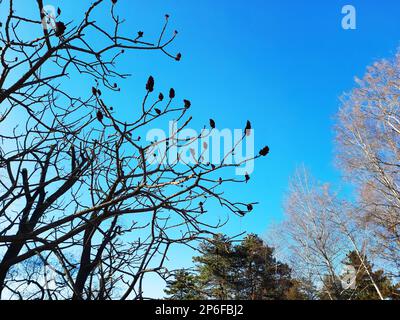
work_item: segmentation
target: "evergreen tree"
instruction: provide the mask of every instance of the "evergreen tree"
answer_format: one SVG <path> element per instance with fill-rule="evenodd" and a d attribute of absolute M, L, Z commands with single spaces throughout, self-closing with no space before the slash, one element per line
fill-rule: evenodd
<path fill-rule="evenodd" d="M 274 249 L 264 244 L 263 240 L 255 235 L 250 235 L 243 240 L 240 244 L 234 246 L 225 235 L 217 235 L 212 240 L 202 244 L 200 248 L 203 254 L 201 256 L 194 258 L 198 268 L 200 285 L 199 285 L 208 298 L 222 300 L 236 299 L 245 300 L 267 300 L 290 299 L 303 300 L 308 298 L 306 286 L 302 286 L 302 282 L 292 279 L 291 274 L 291 270 L 288 265 L 277 260 L 274 256 Z"/>
<path fill-rule="evenodd" d="M 343 262 L 346 269 L 351 270 L 355 273 L 353 274 L 347 272 L 338 277 L 333 278 L 333 277 L 326 276 L 323 281 L 323 285 L 319 295 L 320 300 L 381 300 L 380 293 L 384 299 L 398 299 L 399 295 L 398 288 L 392 284 L 389 278 L 385 275 L 383 270 L 373 270 L 373 266 L 369 260 L 364 256 L 361 261 L 359 254 L 354 251 L 350 251 Z"/>
<path fill-rule="evenodd" d="M 344 265 L 351 267 L 356 273 L 354 287 L 343 291 L 340 299 L 351 300 L 379 300 L 380 297 L 374 284 L 378 287 L 384 299 L 388 299 L 392 298 L 395 289 L 391 282 L 387 277 L 382 270 L 373 271 L 373 265 L 367 259 L 367 257 L 363 257 L 363 262 L 354 250 L 347 255 Z"/>
<path fill-rule="evenodd" d="M 213 239 L 205 242 L 200 245 L 200 249 L 202 255 L 193 259 L 197 265 L 199 276 L 199 286 L 201 287 L 202 291 L 209 299 L 228 300 L 232 298 L 233 265 L 232 262 L 233 257 L 232 252 L 232 245 L 230 240 L 225 236 L 220 234 L 213 237 Z"/>
<path fill-rule="evenodd" d="M 303 279 L 293 279 L 292 282 L 292 286 L 287 290 L 285 299 L 288 300 L 316 300 L 318 296 L 318 290 L 311 280 Z"/>
<path fill-rule="evenodd" d="M 293 286 L 293 281 L 291 278 L 291 270 L 289 266 L 277 260 L 274 256 L 274 249 L 264 244 L 263 240 L 255 235 L 248 235 L 241 244 L 235 247 L 233 255 L 234 265 L 236 272 L 234 279 L 234 286 L 237 299 L 252 300 L 271 300 L 286 299 L 288 292 Z"/>
<path fill-rule="evenodd" d="M 167 288 L 163 291 L 168 295 L 167 299 L 172 300 L 199 300 L 203 298 L 198 287 L 198 281 L 197 276 L 183 269 L 177 271 L 174 275 L 173 280 L 167 281 Z"/>
<path fill-rule="evenodd" d="M 323 282 L 322 287 L 320 291 L 317 296 L 319 300 L 340 300 L 342 295 L 343 290 L 342 287 L 341 279 L 339 278 L 335 275 L 327 275 L 323 278 Z"/>

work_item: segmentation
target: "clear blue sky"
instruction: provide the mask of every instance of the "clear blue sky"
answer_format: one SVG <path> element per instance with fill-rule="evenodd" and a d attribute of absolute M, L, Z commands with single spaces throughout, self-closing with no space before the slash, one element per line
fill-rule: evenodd
<path fill-rule="evenodd" d="M 232 193 L 261 203 L 252 214 L 244 219 L 232 219 L 229 232 L 245 231 L 263 234 L 272 220 L 281 218 L 282 212 L 282 200 L 290 176 L 298 165 L 303 163 L 311 169 L 318 179 L 337 182 L 340 176 L 334 165 L 333 118 L 339 106 L 339 97 L 354 86 L 354 76 L 362 76 L 366 67 L 374 61 L 395 54 L 400 42 L 400 2 L 393 0 L 335 1 L 305 0 L 301 1 L 285 0 L 276 1 L 264 0 L 204 0 L 200 1 L 180 0 L 131 1 L 119 0 L 120 13 L 128 18 L 129 27 L 134 31 L 141 28 L 150 36 L 156 32 L 161 25 L 164 13 L 171 14 L 171 32 L 176 28 L 180 33 L 174 47 L 183 54 L 182 63 L 176 63 L 158 54 L 135 55 L 129 68 L 135 73 L 133 78 L 127 82 L 126 91 L 130 88 L 141 90 L 143 81 L 150 74 L 155 76 L 160 88 L 172 86 L 194 102 L 192 112 L 199 127 L 207 123 L 211 115 L 221 127 L 241 128 L 247 119 L 252 120 L 256 133 L 257 146 L 270 145 L 272 152 L 270 158 L 256 163 L 256 171 L 250 184 Z M 342 30 L 341 25 L 341 8 L 348 3 L 357 8 L 357 30 Z"/>
<path fill-rule="evenodd" d="M 133 96 L 143 94 L 143 83 L 150 74 L 155 76 L 159 90 L 174 86 L 179 93 L 192 100 L 195 123 L 200 129 L 212 116 L 222 128 L 242 128 L 248 118 L 252 120 L 256 133 L 256 142 L 259 147 L 269 144 L 272 151 L 269 158 L 258 162 L 250 185 L 230 190 L 232 195 L 248 201 L 260 201 L 259 205 L 252 214 L 243 219 L 233 218 L 227 231 L 233 233 L 244 231 L 264 234 L 271 222 L 282 217 L 282 202 L 289 178 L 297 166 L 304 163 L 321 180 L 339 183 L 340 173 L 334 167 L 333 118 L 339 106 L 339 97 L 354 86 L 354 76 L 362 76 L 367 65 L 378 59 L 394 55 L 399 45 L 400 37 L 400 2 L 396 0 L 352 0 L 346 1 L 294 0 L 154 0 L 150 1 L 118 0 L 118 12 L 128 20 L 125 29 L 135 35 L 138 30 L 143 30 L 148 37 L 155 36 L 162 25 L 165 12 L 171 15 L 171 32 L 175 29 L 179 30 L 179 36 L 173 47 L 173 52 L 183 52 L 183 61 L 177 63 L 158 53 L 142 53 L 126 56 L 120 66 L 134 75 L 122 85 L 123 94 L 115 104 L 124 104 Z M 357 30 L 344 31 L 341 27 L 341 8 L 347 4 L 355 5 L 357 12 Z M 78 14 L 83 5 L 73 1 L 52 1 L 63 9 L 63 16 L 68 18 Z M 183 265 L 190 261 L 190 256 L 175 260 L 176 264 Z"/>

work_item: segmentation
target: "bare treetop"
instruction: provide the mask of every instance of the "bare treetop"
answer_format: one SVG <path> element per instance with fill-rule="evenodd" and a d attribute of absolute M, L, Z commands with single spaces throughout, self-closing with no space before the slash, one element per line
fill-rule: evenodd
<path fill-rule="evenodd" d="M 189 114 L 192 105 L 189 99 L 178 99 L 174 89 L 169 89 L 169 96 L 155 92 L 157 80 L 149 76 L 142 103 L 134 107 L 141 112 L 138 118 L 121 121 L 104 94 L 104 90 L 119 91 L 117 80 L 128 76 L 116 68 L 116 59 L 131 50 L 158 50 L 170 58 L 179 61 L 183 55 L 168 52 L 168 47 L 175 39 L 177 32 L 170 32 L 168 15 L 157 39 L 146 41 L 144 32 L 139 30 L 135 35 L 120 35 L 120 27 L 123 21 L 117 13 L 118 2 L 98 0 L 88 7 L 81 21 L 70 21 L 62 15 L 62 7 L 54 15 L 45 11 L 41 0 L 35 1 L 35 18 L 21 17 L 14 9 L 15 1 L 0 1 L 0 9 L 9 12 L 0 29 L 1 62 L 0 73 L 0 125 L 8 130 L 0 129 L 0 294 L 4 297 L 27 299 L 144 299 L 143 279 L 151 272 L 164 278 L 168 275 L 165 264 L 171 246 L 177 244 L 192 246 L 226 223 L 229 217 L 219 219 L 208 215 L 208 206 L 220 207 L 228 212 L 242 216 L 253 210 L 254 203 L 245 203 L 232 200 L 224 193 L 223 186 L 227 183 L 243 183 L 249 181 L 249 177 L 233 176 L 230 170 L 256 158 L 268 155 L 269 148 L 265 148 L 256 156 L 235 164 L 226 163 L 226 157 L 236 152 L 237 144 L 225 154 L 220 163 L 204 163 L 201 154 L 191 150 L 194 161 L 190 163 L 164 161 L 149 163 L 148 156 L 159 151 L 159 147 L 162 143 L 167 147 L 159 155 L 163 161 L 171 149 L 197 144 L 214 131 L 216 123 L 212 120 L 210 130 L 202 130 L 200 134 L 186 139 L 179 139 L 179 133 L 192 123 Z M 165 119 L 176 119 L 180 124 L 173 137 L 147 143 L 141 135 Z M 67 79 L 79 83 L 87 96 L 78 96 L 66 85 Z M 111 19 L 113 26 L 112 30 L 101 25 L 105 19 Z M 97 11 L 109 12 L 98 20 L 93 18 Z M 244 140 L 251 132 L 247 129 L 240 139 Z M 209 147 L 204 142 L 202 152 Z"/>

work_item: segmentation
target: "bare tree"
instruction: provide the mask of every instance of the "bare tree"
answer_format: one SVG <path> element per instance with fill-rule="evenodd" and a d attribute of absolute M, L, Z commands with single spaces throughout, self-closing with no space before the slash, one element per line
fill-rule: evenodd
<path fill-rule="evenodd" d="M 341 260 L 343 253 L 343 241 L 342 236 L 333 226 L 331 216 L 331 211 L 327 205 L 328 185 L 319 186 L 304 168 L 298 170 L 291 181 L 285 205 L 286 218 L 282 226 L 284 234 L 287 236 L 287 241 L 289 248 L 289 253 L 295 270 L 300 273 L 300 278 L 311 279 L 318 285 L 322 283 L 327 276 L 333 285 L 332 288 L 335 291 L 326 293 L 333 299 L 337 298 L 341 290 L 337 283 L 339 276 Z"/>
<path fill-rule="evenodd" d="M 400 150 L 400 107 L 399 103 L 400 91 L 400 54 L 393 59 L 380 61 L 369 67 L 366 74 L 362 80 L 357 80 L 359 86 L 343 98 L 343 104 L 338 116 L 337 136 L 338 154 L 339 164 L 344 168 L 348 178 L 357 185 L 360 207 L 358 219 L 361 223 L 368 223 L 374 233 L 376 241 L 375 251 L 383 260 L 388 271 L 392 272 L 394 277 L 398 277 L 400 268 L 400 190 L 399 186 L 400 178 L 399 170 Z"/>
<path fill-rule="evenodd" d="M 189 100 L 177 101 L 175 90 L 171 88 L 168 95 L 155 94 L 155 78 L 148 77 L 145 98 L 134 108 L 141 111 L 135 119 L 119 120 L 115 109 L 108 100 L 105 91 L 119 93 L 118 80 L 128 76 L 117 71 L 116 64 L 119 56 L 130 50 L 158 50 L 179 62 L 181 54 L 169 54 L 168 47 L 176 37 L 176 31 L 167 39 L 169 15 L 155 43 L 144 41 L 144 33 L 140 30 L 134 38 L 120 34 L 122 20 L 116 13 L 116 1 L 97 0 L 88 8 L 81 21 L 68 23 L 61 20 L 62 11 L 58 9 L 55 16 L 44 11 L 42 0 L 30 1 L 35 7 L 31 16 L 19 16 L 14 9 L 15 1 L 0 1 L 1 12 L 8 12 L 6 21 L 1 24 L 0 41 L 0 123 L 2 127 L 0 134 L 0 290 L 1 298 L 22 299 L 145 299 L 143 283 L 146 275 L 155 274 L 165 278 L 167 272 L 165 265 L 171 246 L 178 244 L 192 246 L 226 223 L 230 213 L 243 215 L 252 210 L 254 203 L 245 203 L 229 200 L 222 191 L 224 184 L 248 182 L 249 177 L 232 177 L 229 168 L 238 167 L 251 160 L 268 154 L 269 149 L 265 148 L 256 156 L 241 163 L 230 164 L 223 160 L 218 164 L 204 163 L 202 156 L 208 147 L 204 142 L 200 154 L 190 149 L 194 162 L 188 163 L 166 161 L 167 154 L 172 150 L 199 144 L 211 131 L 204 130 L 198 135 L 183 139 L 178 134 L 191 123 L 192 118 L 186 115 L 192 106 Z M 181 124 L 172 137 L 147 143 L 140 137 L 163 119 L 177 119 Z M 220 220 L 207 215 L 207 206 L 217 204 L 226 209 L 226 218 Z M 75 95 L 70 82 L 80 83 L 86 87 L 86 97 Z M 108 17 L 113 23 L 113 29 L 104 27 L 94 19 L 95 15 L 102 23 Z M 148 163 L 154 152 L 162 161 Z M 236 145 L 225 157 L 236 152 Z M 211 129 L 215 128 L 215 122 L 211 120 Z M 28 35 L 20 30 L 30 30 Z"/>
<path fill-rule="evenodd" d="M 366 260 L 366 255 L 370 253 L 371 241 L 371 235 L 366 225 L 360 225 L 357 220 L 358 212 L 354 205 L 339 198 L 338 194 L 334 193 L 329 185 L 317 183 L 311 176 L 306 169 L 302 168 L 297 171 L 291 182 L 285 205 L 286 219 L 280 227 L 280 233 L 286 242 L 286 255 L 301 279 L 311 280 L 317 288 L 327 283 L 322 289 L 325 295 L 331 299 L 340 299 L 346 288 L 343 288 L 341 281 L 344 267 L 343 260 L 350 251 L 355 252 L 360 261 L 361 269 L 355 270 L 357 274 L 351 275 L 355 278 L 358 273 L 366 273 L 378 296 L 383 299 L 381 291 L 370 273 Z"/>

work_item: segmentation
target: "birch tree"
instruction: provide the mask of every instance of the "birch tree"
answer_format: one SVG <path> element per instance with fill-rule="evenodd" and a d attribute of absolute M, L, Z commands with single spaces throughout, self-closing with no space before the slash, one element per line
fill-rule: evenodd
<path fill-rule="evenodd" d="M 368 68 L 365 76 L 361 79 L 357 79 L 358 86 L 348 94 L 344 96 L 342 106 L 338 115 L 337 139 L 338 160 L 348 179 L 356 185 L 359 205 L 360 209 L 357 218 L 361 223 L 368 223 L 372 229 L 376 240 L 375 253 L 379 255 L 395 279 L 399 277 L 400 265 L 400 189 L 399 185 L 400 173 L 400 103 L 400 54 L 391 59 L 379 61 Z"/>

